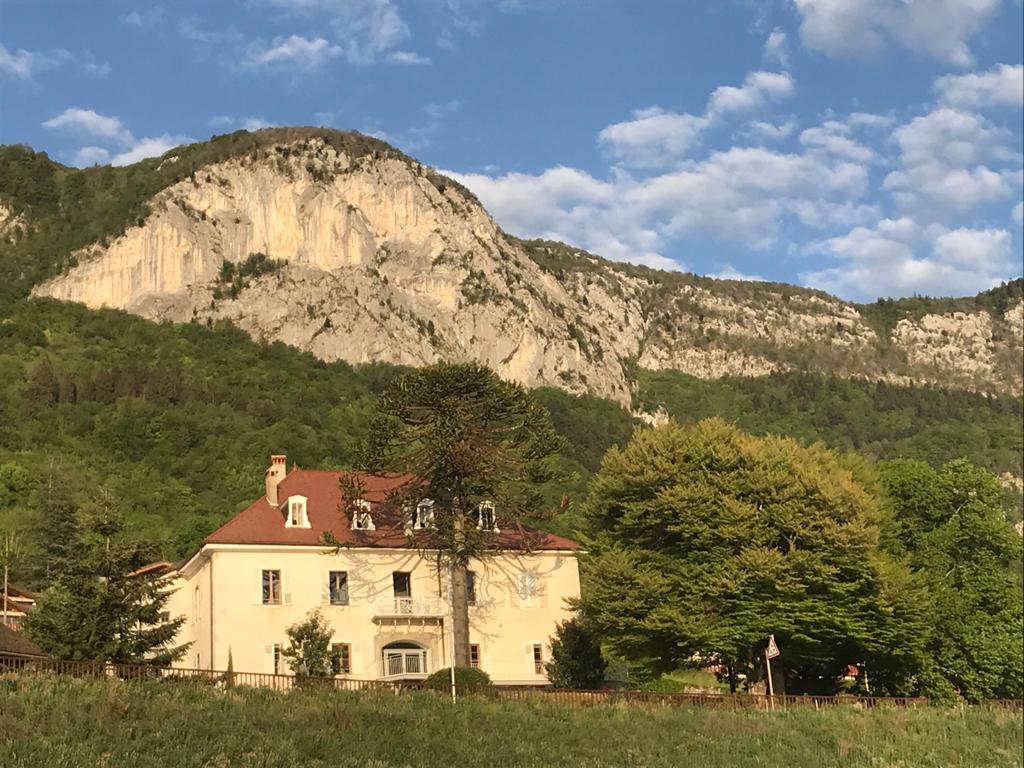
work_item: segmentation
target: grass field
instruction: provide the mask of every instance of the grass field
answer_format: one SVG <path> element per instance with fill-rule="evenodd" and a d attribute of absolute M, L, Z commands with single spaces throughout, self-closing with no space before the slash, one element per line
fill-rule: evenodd
<path fill-rule="evenodd" d="M 64 678 L 0 678 L 0 766 L 7 768 L 138 768 L 331 766 L 369 768 L 456 766 L 718 767 L 723 766 L 869 766 L 879 768 L 1022 766 L 1022 714 L 975 709 L 861 710 L 846 708 L 817 711 L 802 708 L 778 712 L 663 709 L 650 711 L 609 704 L 577 709 L 541 702 L 533 704 L 467 700 L 455 705 L 433 694 L 275 692 L 253 689 L 222 690 L 182 683 L 126 683 Z"/>

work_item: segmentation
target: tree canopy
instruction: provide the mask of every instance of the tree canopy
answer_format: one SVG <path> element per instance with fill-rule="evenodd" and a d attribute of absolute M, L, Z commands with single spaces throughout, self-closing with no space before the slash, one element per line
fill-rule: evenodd
<path fill-rule="evenodd" d="M 778 664 L 790 692 L 830 690 L 848 664 L 864 664 L 880 671 L 916 665 L 920 652 L 914 634 L 923 620 L 909 572 L 877 549 L 885 512 L 841 457 L 818 444 L 807 448 L 788 438 L 748 436 L 720 419 L 708 419 L 688 429 L 675 424 L 637 432 L 625 450 L 611 449 L 593 481 L 587 507 L 592 556 L 584 565 L 581 609 L 612 651 L 628 660 L 641 675 L 670 671 L 681 666 L 719 664 L 756 678 L 761 675 L 760 655 L 768 635 L 774 633 L 784 653 Z"/>

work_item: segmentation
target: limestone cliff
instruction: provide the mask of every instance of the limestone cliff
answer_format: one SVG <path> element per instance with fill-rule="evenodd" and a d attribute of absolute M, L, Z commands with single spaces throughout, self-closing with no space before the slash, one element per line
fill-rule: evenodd
<path fill-rule="evenodd" d="M 628 402 L 630 367 L 680 370 L 697 376 L 754 375 L 795 368 L 903 382 L 932 382 L 987 391 L 1021 391 L 1021 303 L 996 316 L 987 311 L 922 314 L 883 328 L 861 308 L 818 292 L 782 285 L 721 281 L 617 265 L 560 244 L 521 241 L 502 232 L 469 192 L 406 157 L 356 154 L 315 137 L 268 142 L 262 149 L 207 165 L 159 192 L 149 203 L 149 215 L 107 244 L 96 243 L 76 252 L 71 270 L 36 286 L 34 294 L 127 310 L 151 319 L 184 322 L 228 318 L 258 339 L 284 341 L 328 360 L 379 361 L 417 365 L 444 359 L 478 359 L 528 386 L 551 385 Z M 223 263 L 242 265 L 262 253 L 276 266 L 225 290 Z"/>

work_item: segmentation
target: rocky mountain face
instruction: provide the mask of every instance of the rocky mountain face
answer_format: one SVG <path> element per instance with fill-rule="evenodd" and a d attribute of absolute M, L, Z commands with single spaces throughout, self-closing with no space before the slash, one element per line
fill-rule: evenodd
<path fill-rule="evenodd" d="M 74 254 L 71 269 L 34 287 L 33 294 L 126 310 L 150 319 L 183 322 L 229 319 L 258 339 L 288 343 L 328 360 L 422 365 L 445 359 L 476 359 L 529 386 L 548 385 L 628 402 L 633 368 L 674 369 L 705 378 L 799 369 L 907 383 L 933 383 L 988 392 L 1020 392 L 1024 304 L 1019 300 L 994 309 L 956 301 L 888 315 L 814 291 L 778 284 L 720 281 L 615 264 L 558 243 L 521 241 L 502 232 L 468 190 L 407 158 L 353 153 L 315 136 L 268 141 L 259 149 L 203 166 L 149 200 L 149 214 L 109 242 L 92 244 Z M 172 151 L 161 162 L 179 161 Z"/>

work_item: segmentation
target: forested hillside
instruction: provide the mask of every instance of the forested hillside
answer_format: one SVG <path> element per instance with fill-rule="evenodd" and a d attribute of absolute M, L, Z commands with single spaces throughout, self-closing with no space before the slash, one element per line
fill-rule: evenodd
<path fill-rule="evenodd" d="M 398 369 L 384 365 L 357 366 L 325 362 L 282 344 L 261 345 L 228 324 L 155 324 L 114 310 L 95 311 L 44 299 L 10 303 L 0 326 L 0 414 L 6 427 L 0 434 L 0 529 L 28 529 L 33 523 L 39 492 L 51 475 L 66 476 L 82 509 L 97 504 L 103 488 L 125 513 L 137 536 L 162 539 L 167 557 L 182 556 L 209 531 L 262 493 L 262 476 L 269 453 L 282 452 L 302 467 L 339 467 L 351 463 L 356 445 L 366 432 L 375 398 Z M 636 403 L 648 412 L 663 409 L 685 423 L 718 413 L 752 433 L 780 432 L 877 457 L 911 456 L 937 464 L 962 455 L 993 471 L 1021 474 L 1021 401 L 921 388 L 906 388 L 796 374 L 704 381 L 672 372 L 640 372 Z M 615 402 L 542 388 L 535 392 L 568 442 L 561 463 L 563 477 L 545 490 L 553 507 L 565 492 L 578 506 L 586 483 L 610 445 L 626 443 L 637 421 Z M 572 531 L 577 512 L 576 506 L 550 524 L 557 530 Z"/>

